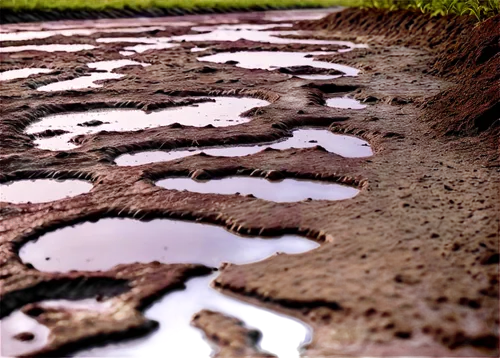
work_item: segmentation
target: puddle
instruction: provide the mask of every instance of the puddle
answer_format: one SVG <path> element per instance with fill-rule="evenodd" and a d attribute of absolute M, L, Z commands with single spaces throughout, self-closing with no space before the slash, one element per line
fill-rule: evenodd
<path fill-rule="evenodd" d="M 358 76 L 359 70 L 352 67 L 338 64 L 315 60 L 311 57 L 307 57 L 307 55 L 318 55 L 327 54 L 324 52 L 313 52 L 309 53 L 289 52 L 275 51 L 277 52 L 267 51 L 258 51 L 254 52 L 246 51 L 232 53 L 224 52 L 208 56 L 198 57 L 198 61 L 220 63 L 225 63 L 228 61 L 237 61 L 236 67 L 251 69 L 257 69 L 274 70 L 281 67 L 306 66 L 310 66 L 315 68 L 328 69 L 332 69 L 340 71 L 344 73 L 348 76 Z"/>
<path fill-rule="evenodd" d="M 138 45 L 125 47 L 124 50 L 129 52 L 140 53 L 150 50 L 156 49 L 158 50 L 171 48 L 179 46 L 178 44 L 170 43 L 170 38 L 166 38 L 158 37 L 159 38 L 151 37 L 141 37 L 137 38 L 131 37 L 121 37 L 119 38 L 103 38 L 97 39 L 97 42 L 104 43 L 128 43 L 126 42 L 135 43 L 139 43 Z"/>
<path fill-rule="evenodd" d="M 63 91 L 80 89 L 87 88 L 98 88 L 103 86 L 93 83 L 100 80 L 104 80 L 117 79 L 124 77 L 124 74 L 108 73 L 91 73 L 90 76 L 82 76 L 71 80 L 56 82 L 40 87 L 36 90 L 49 92 L 50 91 Z"/>
<path fill-rule="evenodd" d="M 0 352 L 2 357 L 10 357 L 24 355 L 40 349 L 44 347 L 47 344 L 50 331 L 46 326 L 40 324 L 34 319 L 26 315 L 19 310 L 17 310 L 0 320 L 0 330 L 1 350 Z M 25 341 L 15 338 L 16 335 L 29 333 L 30 332 L 34 338 Z"/>
<path fill-rule="evenodd" d="M 25 355 L 40 349 L 44 347 L 48 341 L 50 330 L 45 326 L 39 323 L 34 319 L 25 314 L 21 310 L 17 310 L 0 320 L 1 342 L 0 347 L 2 347 L 0 352 L 2 357 Z M 109 302 L 99 302 L 94 299 L 86 299 L 77 301 L 59 300 L 50 300 L 37 303 L 37 305 L 48 308 L 56 309 L 75 310 L 89 310 L 103 312 L 109 308 Z M 26 340 L 22 340 L 15 338 L 16 335 L 23 334 L 27 337 L 26 333 L 33 335 L 32 339 Z"/>
<path fill-rule="evenodd" d="M 294 76 L 302 79 L 311 80 L 328 80 L 335 79 L 343 76 L 339 75 L 327 75 L 313 74 L 311 75 L 294 75 Z"/>
<path fill-rule="evenodd" d="M 237 236 L 220 227 L 211 225 L 165 219 L 143 222 L 131 219 L 103 219 L 93 223 L 87 222 L 48 233 L 36 241 L 30 242 L 21 248 L 20 255 L 23 261 L 32 263 L 36 268 L 43 271 L 106 270 L 118 264 L 124 263 L 160 261 L 166 263 L 199 263 L 217 268 L 222 262 L 241 264 L 259 261 L 279 252 L 291 254 L 305 252 L 318 247 L 317 243 L 300 237 L 288 235 L 278 238 L 267 239 Z M 77 355 L 83 357 L 113 357 L 120 356 L 143 357 L 155 357 L 161 352 L 168 352 L 169 356 L 182 358 L 203 357 L 208 358 L 212 356 L 212 350 L 198 329 L 190 326 L 191 316 L 203 309 L 210 309 L 234 316 L 244 321 L 248 326 L 259 329 L 263 334 L 261 347 L 283 358 L 299 357 L 298 347 L 311 340 L 311 329 L 300 322 L 225 296 L 210 288 L 209 283 L 217 274 L 192 279 L 187 282 L 187 289 L 168 294 L 145 312 L 146 317 L 160 321 L 159 330 L 144 338 L 85 351 Z"/>
<path fill-rule="evenodd" d="M 92 73 L 88 76 L 82 76 L 71 80 L 56 82 L 43 86 L 39 87 L 37 91 L 61 91 L 88 88 L 98 88 L 103 86 L 95 83 L 95 82 L 101 80 L 118 79 L 125 76 L 122 74 L 112 73 L 111 71 L 118 68 L 129 65 L 140 65 L 144 67 L 149 66 L 149 64 L 134 61 L 126 59 L 121 60 L 103 61 L 87 64 L 88 67 L 94 69 L 109 72 L 100 72 Z"/>
<path fill-rule="evenodd" d="M 34 51 L 55 52 L 76 52 L 86 50 L 91 50 L 95 48 L 95 46 L 83 44 L 71 44 L 67 45 L 59 44 L 53 44 L 49 45 L 32 45 L 20 46 L 0 47 L 0 53 L 18 52 L 25 51 L 30 51 L 30 50 Z"/>
<path fill-rule="evenodd" d="M 322 18 L 335 12 L 338 12 L 340 8 L 329 8 L 327 9 L 315 9 L 293 10 L 289 10 L 283 13 L 283 11 L 273 13 L 271 12 L 265 13 L 264 18 L 265 20 L 274 21 L 292 21 L 313 20 L 317 20 Z"/>
<path fill-rule="evenodd" d="M 208 50 L 208 48 L 206 48 L 194 47 L 193 49 L 192 47 L 190 51 L 193 52 L 200 52 Z"/>
<path fill-rule="evenodd" d="M 96 110 L 85 112 L 66 113 L 48 116 L 32 124 L 26 129 L 26 133 L 31 134 L 39 133 L 49 129 L 53 130 L 60 129 L 69 132 L 62 135 L 49 138 L 39 138 L 34 141 L 41 149 L 58 150 L 65 150 L 78 147 L 68 141 L 76 135 L 96 133 L 104 130 L 109 131 L 134 131 L 143 129 L 170 125 L 177 122 L 185 125 L 202 127 L 210 124 L 217 127 L 234 125 L 250 121 L 251 118 L 238 117 L 240 114 L 254 107 L 264 106 L 270 103 L 263 100 L 248 98 L 217 97 L 214 102 L 206 102 L 191 106 L 176 107 L 153 112 L 148 114 L 139 110 L 117 109 Z M 92 121 L 102 121 L 101 125 L 89 127 L 78 125 Z"/>
<path fill-rule="evenodd" d="M 244 321 L 246 326 L 258 329 L 262 334 L 262 339 L 259 345 L 264 351 L 271 352 L 281 358 L 300 358 L 300 347 L 310 342 L 312 338 L 312 330 L 306 325 L 296 320 L 237 300 L 226 296 L 210 288 L 209 284 L 216 275 L 188 280 L 186 290 L 173 292 L 164 297 L 145 312 L 146 317 L 159 321 L 160 325 L 159 329 L 148 337 L 123 343 L 109 345 L 104 347 L 87 350 L 76 355 L 78 357 L 159 357 L 159 351 L 170 357 L 183 358 L 213 358 L 213 350 L 209 343 L 205 341 L 202 331 L 190 325 L 190 321 L 194 315 L 204 309 L 208 309 L 226 314 Z"/>
<path fill-rule="evenodd" d="M 73 197 L 88 192 L 93 188 L 92 184 L 85 181 L 69 179 L 65 180 L 47 179 L 37 179 L 33 180 L 21 180 L 0 184 L 0 202 L 23 203 L 40 203 L 53 201 L 69 197 Z"/>
<path fill-rule="evenodd" d="M 368 143 L 355 137 L 335 134 L 325 129 L 299 129 L 292 133 L 293 136 L 276 143 L 261 144 L 257 145 L 207 148 L 191 148 L 183 150 L 163 151 L 146 151 L 133 154 L 127 154 L 117 157 L 114 161 L 120 166 L 131 166 L 173 160 L 197 154 L 203 152 L 209 155 L 215 156 L 236 157 L 250 155 L 259 152 L 268 147 L 281 150 L 293 148 L 308 148 L 320 145 L 328 151 L 346 157 L 354 158 L 371 156 L 373 153 Z"/>
<path fill-rule="evenodd" d="M 193 27 L 191 30 L 204 33 L 197 34 L 193 34 L 171 37 L 172 41 L 202 42 L 209 41 L 229 41 L 233 42 L 241 39 L 255 42 L 275 44 L 290 44 L 329 45 L 347 46 L 351 49 L 356 48 L 365 48 L 366 46 L 347 41 L 325 40 L 298 38 L 284 38 L 278 36 L 295 36 L 299 35 L 304 36 L 310 33 L 302 31 L 287 31 L 283 30 L 265 31 L 274 28 L 281 28 L 292 27 L 292 24 L 280 24 L 275 23 L 262 25 L 244 24 L 220 25 L 216 26 L 201 26 Z"/>
<path fill-rule="evenodd" d="M 121 54 L 123 56 L 131 56 L 135 54 L 135 52 L 133 51 L 120 51 L 119 54 Z"/>
<path fill-rule="evenodd" d="M 277 252 L 298 253 L 310 250 L 318 246 L 315 242 L 296 236 L 284 236 L 280 238 L 266 239 L 254 237 L 243 237 L 233 234 L 218 226 L 165 219 L 159 219 L 146 222 L 130 219 L 102 219 L 97 222 L 88 222 L 54 231 L 46 234 L 36 241 L 32 241 L 21 247 L 20 256 L 23 261 L 33 264 L 38 270 L 66 272 L 73 270 L 107 270 L 118 264 L 159 261 L 165 263 L 198 263 L 217 268 L 222 262 L 242 264 L 258 261 L 270 256 Z"/>
<path fill-rule="evenodd" d="M 31 75 L 37 74 L 48 73 L 52 72 L 54 70 L 49 69 L 39 68 L 23 68 L 25 69 L 20 69 L 5 71 L 0 73 L 0 81 L 5 81 L 22 78 L 26 78 L 30 76 Z"/>
<path fill-rule="evenodd" d="M 357 100 L 345 97 L 337 97 L 335 98 L 331 98 L 326 100 L 326 105 L 330 107 L 345 109 L 363 109 L 367 107 L 367 106 L 362 104 L 358 101 Z"/>
<path fill-rule="evenodd" d="M 239 193 L 242 195 L 247 195 L 251 194 L 258 198 L 276 202 L 295 202 L 305 200 L 309 198 L 315 200 L 342 200 L 352 198 L 358 194 L 359 190 L 346 186 L 333 183 L 294 179 L 286 179 L 278 181 L 270 181 L 264 178 L 252 177 L 226 177 L 228 178 L 214 179 L 207 181 L 197 181 L 190 178 L 169 178 L 156 182 L 157 185 L 170 190 L 188 191 L 207 194 L 211 193 L 228 195 Z"/>
<path fill-rule="evenodd" d="M 0 34 L 0 41 L 23 41 L 28 40 L 41 39 L 59 35 L 66 36 L 76 36 L 74 35 L 88 36 L 97 33 L 136 33 L 157 30 L 165 30 L 165 27 L 135 27 L 133 28 L 86 28 L 66 29 L 47 31 L 28 31 L 5 33 Z"/>

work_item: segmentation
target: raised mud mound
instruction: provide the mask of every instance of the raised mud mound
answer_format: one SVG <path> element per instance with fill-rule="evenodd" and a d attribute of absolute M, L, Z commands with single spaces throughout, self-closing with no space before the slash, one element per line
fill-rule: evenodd
<path fill-rule="evenodd" d="M 436 59 L 428 71 L 433 74 L 444 77 L 457 84 L 425 102 L 424 120 L 430 120 L 434 129 L 441 135 L 471 136 L 487 131 L 490 138 L 498 135 L 499 128 L 500 98 L 499 82 L 500 78 L 500 15 L 479 24 L 471 17 L 432 17 L 409 11 L 401 11 L 363 10 L 349 9 L 340 13 L 336 13 L 316 22 L 303 22 L 300 26 L 305 29 L 322 29 L 330 31 L 348 31 L 356 34 L 374 36 L 380 43 L 416 47 L 423 47 L 435 53 Z"/>

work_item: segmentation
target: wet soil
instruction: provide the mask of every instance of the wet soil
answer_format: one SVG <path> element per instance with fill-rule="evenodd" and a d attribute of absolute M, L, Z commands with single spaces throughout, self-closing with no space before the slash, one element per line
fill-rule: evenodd
<path fill-rule="evenodd" d="M 33 204 L 0 203 L 0 273 L 2 317 L 23 306 L 51 329 L 51 339 L 40 355 L 66 352 L 103 341 L 147 333 L 156 326 L 139 312 L 167 291 L 181 287 L 189 277 L 210 273 L 210 268 L 190 265 L 140 264 L 121 265 L 104 272 L 43 273 L 21 262 L 17 254 L 22 244 L 58 227 L 103 217 L 132 217 L 144 220 L 159 217 L 210 222 L 240 233 L 266 236 L 297 234 L 318 240 L 323 245 L 312 252 L 294 256 L 278 255 L 250 265 L 224 265 L 214 285 L 224 293 L 293 316 L 313 326 L 315 334 L 306 354 L 311 357 L 420 355 L 447 356 L 498 356 L 498 258 L 499 210 L 498 167 L 492 155 L 497 149 L 494 122 L 485 130 L 444 132 L 436 119 L 451 126 L 461 118 L 453 108 L 443 113 L 445 100 L 468 80 L 439 73 L 440 54 L 432 36 L 433 25 L 457 41 L 448 19 L 419 20 L 407 26 L 412 42 L 395 39 L 394 28 L 404 20 L 382 21 L 387 14 L 371 15 L 350 10 L 316 22 L 301 23 L 298 27 L 316 31 L 315 38 L 369 43 L 370 48 L 318 56 L 325 60 L 360 68 L 359 76 L 312 82 L 277 72 L 198 62 L 188 43 L 166 50 L 133 54 L 129 59 L 152 64 L 147 67 L 128 66 L 114 71 L 126 75 L 118 81 L 106 81 L 103 87 L 52 93 L 36 92 L 36 87 L 89 73 L 84 63 L 120 59 L 121 44 L 111 44 L 91 50 L 73 53 L 20 52 L 0 54 L 1 71 L 25 67 L 50 68 L 59 72 L 3 82 L 0 98 L 0 182 L 32 178 L 67 178 L 88 180 L 95 186 L 90 193 L 49 203 Z M 23 132 L 26 127 L 43 116 L 65 112 L 124 107 L 149 111 L 192 103 L 214 96 L 245 96 L 266 100 L 272 104 L 248 111 L 249 122 L 222 129 L 183 126 L 179 124 L 133 132 L 101 132 L 74 138 L 79 147 L 68 151 L 46 151 L 35 148 L 34 137 Z M 253 198 L 169 191 L 155 186 L 153 182 L 173 175 L 203 179 L 233 175 L 314 179 L 342 183 L 362 190 L 355 198 L 337 202 L 317 201 L 274 203 Z M 168 162 L 129 167 L 117 167 L 112 161 L 120 155 L 145 150 L 269 142 L 291 135 L 290 130 L 310 126 L 324 126 L 335 132 L 360 136 L 371 144 L 375 156 L 367 158 L 345 158 L 318 147 L 278 151 L 270 149 L 246 157 L 218 158 L 200 154 Z M 194 320 L 221 349 L 220 356 L 260 355 L 245 329 L 234 329 L 235 321 L 204 311 Z M 97 295 L 116 304 L 116 312 L 110 315 L 90 314 L 91 328 L 69 311 L 57 312 L 36 309 L 36 302 L 47 299 L 81 299 Z M 320 45 L 280 45 L 238 41 L 230 43 L 206 43 L 203 56 L 228 51 L 323 51 Z M 337 109 L 325 105 L 326 98 L 346 95 L 369 104 L 364 110 Z M 463 68 L 469 72 L 498 58 L 498 53 L 483 63 L 467 63 Z M 344 18 L 351 24 L 340 29 L 334 20 Z M 461 31 L 482 31 L 483 27 L 467 27 L 469 20 Z M 491 78 L 483 68 L 474 79 Z M 48 38 L 37 43 L 56 43 L 61 38 Z M 441 46 L 453 46 L 442 39 Z"/>

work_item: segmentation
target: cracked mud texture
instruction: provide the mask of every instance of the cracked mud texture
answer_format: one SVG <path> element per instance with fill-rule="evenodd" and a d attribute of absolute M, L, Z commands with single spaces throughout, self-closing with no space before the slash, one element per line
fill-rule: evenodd
<path fill-rule="evenodd" d="M 78 299 L 100 295 L 118 308 L 107 317 L 100 316 L 91 329 L 67 312 L 45 311 L 38 319 L 49 326 L 57 321 L 70 329 L 51 332 L 49 344 L 40 354 L 55 354 L 111 339 L 117 339 L 150 331 L 155 326 L 139 313 L 144 306 L 169 289 L 179 288 L 190 277 L 211 271 L 201 266 L 149 264 L 121 265 L 107 272 L 42 273 L 20 262 L 17 252 L 22 244 L 51 230 L 81 221 L 113 216 L 144 218 L 166 217 L 215 223 L 236 232 L 266 236 L 295 233 L 323 242 L 314 252 L 291 256 L 281 254 L 250 265 L 224 265 L 214 287 L 240 300 L 255 303 L 303 320 L 314 328 L 314 338 L 307 351 L 308 357 L 413 355 L 460 356 L 498 356 L 498 214 L 499 210 L 498 167 L 493 158 L 498 145 L 494 127 L 445 135 L 433 121 L 431 101 L 438 101 L 442 91 L 454 91 L 461 79 L 432 72 L 439 54 L 426 31 L 408 25 L 411 41 L 394 42 L 394 23 L 390 26 L 361 11 L 348 10 L 331 17 L 353 19 L 351 26 L 336 28 L 332 19 L 303 23 L 298 26 L 317 31 L 316 38 L 351 40 L 370 44 L 370 48 L 319 57 L 361 69 L 360 76 L 323 81 L 305 81 L 274 71 L 242 69 L 229 64 L 198 63 L 187 42 L 171 49 L 132 55 L 130 59 L 153 64 L 145 68 L 137 66 L 117 69 L 125 78 L 105 82 L 102 88 L 49 93 L 35 91 L 41 85 L 92 71 L 84 63 L 119 58 L 120 43 L 77 53 L 22 52 L 0 55 L 2 70 L 45 64 L 62 72 L 58 75 L 44 74 L 2 83 L 0 102 L 0 182 L 28 178 L 83 178 L 95 184 L 91 193 L 46 204 L 0 204 L 0 274 L 2 314 L 48 298 Z M 28 124 L 47 114 L 102 108 L 136 108 L 149 111 L 201 101 L 207 96 L 248 96 L 267 100 L 272 104 L 246 112 L 252 121 L 225 128 L 198 128 L 176 125 L 133 132 L 103 132 L 75 138 L 80 147 L 63 153 L 39 150 L 33 144 L 34 137 L 22 132 Z M 375 156 L 368 158 L 344 158 L 317 148 L 264 151 L 247 157 L 220 158 L 203 155 L 133 167 L 118 167 L 112 162 L 118 155 L 148 149 L 253 143 L 281 139 L 300 126 L 324 126 L 335 132 L 360 136 L 370 142 Z M 169 191 L 155 186 L 153 181 L 170 176 L 217 177 L 235 175 L 293 177 L 340 182 L 363 189 L 355 198 L 338 202 L 314 201 L 280 204 L 249 197 Z M 217 313 L 202 312 L 195 323 L 210 337 L 216 329 L 221 357 L 229 345 L 242 348 L 226 354 L 255 354 L 244 329 L 233 330 L 236 322 Z M 239 41 L 231 43 L 206 43 L 205 55 L 231 50 L 318 51 L 321 45 L 276 45 Z M 324 107 L 325 99 L 346 94 L 370 104 L 362 112 Z M 449 19 L 431 21 L 441 31 Z M 413 22 L 422 24 L 429 19 L 417 14 Z M 54 37 L 36 42 L 55 43 Z M 117 315 L 124 323 L 114 324 Z M 458 35 L 449 34 L 451 43 Z M 474 31 L 465 25 L 462 31 Z"/>

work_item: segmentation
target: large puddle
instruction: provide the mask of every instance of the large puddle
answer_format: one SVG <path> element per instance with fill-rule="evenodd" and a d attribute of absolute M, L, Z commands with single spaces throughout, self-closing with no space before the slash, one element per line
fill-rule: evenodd
<path fill-rule="evenodd" d="M 53 201 L 78 195 L 89 192 L 92 188 L 92 184 L 84 181 L 78 180 L 34 179 L 36 180 L 21 180 L 0 184 L 0 202 L 23 203 L 41 203 Z"/>
<path fill-rule="evenodd" d="M 140 110 L 114 109 L 98 110 L 75 113 L 69 113 L 47 116 L 29 126 L 25 131 L 30 134 L 34 134 L 49 130 L 64 129 L 67 133 L 49 138 L 39 138 L 34 141 L 41 149 L 56 150 L 65 150 L 78 147 L 69 140 L 76 135 L 97 133 L 104 130 L 111 131 L 134 131 L 142 129 L 165 126 L 175 123 L 192 126 L 202 127 L 210 124 L 217 127 L 236 125 L 250 120 L 250 118 L 244 118 L 237 115 L 255 107 L 269 105 L 268 101 L 250 98 L 216 97 L 214 102 L 206 102 L 190 106 L 176 107 L 153 112 L 148 114 Z"/>
<path fill-rule="evenodd" d="M 27 243 L 19 252 L 23 262 L 29 262 L 41 271 L 100 270 L 106 270 L 118 264 L 126 263 L 160 261 L 166 263 L 199 263 L 216 268 L 223 262 L 242 264 L 259 261 L 279 252 L 294 254 L 309 251 L 319 246 L 314 242 L 300 237 L 287 235 L 279 238 L 267 239 L 237 236 L 217 226 L 165 219 L 146 222 L 129 219 L 103 219 L 95 223 L 85 223 L 48 233 L 36 241 Z M 215 275 L 192 279 L 187 282 L 187 289 L 169 294 L 146 311 L 146 317 L 160 321 L 160 329 L 145 338 L 93 349 L 83 352 L 78 356 L 106 357 L 119 356 L 144 357 L 169 356 L 183 358 L 211 358 L 212 348 L 203 339 L 202 333 L 190 325 L 191 317 L 202 309 L 210 309 L 239 318 L 249 326 L 259 330 L 264 334 L 260 347 L 283 358 L 299 357 L 299 347 L 311 339 L 311 330 L 300 322 L 252 305 L 245 304 L 211 289 L 209 284 Z"/>
<path fill-rule="evenodd" d="M 39 91 L 59 91 L 80 89 L 87 88 L 97 88 L 102 86 L 95 83 L 96 81 L 122 78 L 125 75 L 116 73 L 112 73 L 113 70 L 124 66 L 132 65 L 149 66 L 149 64 L 123 59 L 125 60 L 119 60 L 103 61 L 87 64 L 87 67 L 106 72 L 98 72 L 92 73 L 88 76 L 84 76 L 69 80 L 52 83 L 38 88 Z"/>
<path fill-rule="evenodd" d="M 0 81 L 5 81 L 22 78 L 26 78 L 30 76 L 31 75 L 36 74 L 49 73 L 53 71 L 54 70 L 42 68 L 25 68 L 23 69 L 9 70 L 0 73 Z"/>
<path fill-rule="evenodd" d="M 200 193 L 209 193 L 224 194 L 228 195 L 238 193 L 242 195 L 253 195 L 258 198 L 276 202 L 294 202 L 307 199 L 320 200 L 340 200 L 352 198 L 358 194 L 359 190 L 349 187 L 333 183 L 312 181 L 295 179 L 285 179 L 278 181 L 270 181 L 264 178 L 252 177 L 239 177 L 238 176 L 204 181 L 199 181 L 188 178 L 169 178 L 156 182 L 157 185 L 170 190 L 185 190 Z"/>
<path fill-rule="evenodd" d="M 198 61 L 220 63 L 225 63 L 228 61 L 237 61 L 236 66 L 249 69 L 257 69 L 274 70 L 283 67 L 306 66 L 317 68 L 335 70 L 343 72 L 346 76 L 357 76 L 360 71 L 352 67 L 323 61 L 314 60 L 310 55 L 322 55 L 326 52 L 314 52 L 308 53 L 273 51 L 241 51 L 243 52 L 223 53 L 218 53 L 214 55 L 198 57 Z"/>
<path fill-rule="evenodd" d="M 255 145 L 207 148 L 191 148 L 183 150 L 163 151 L 147 151 L 131 154 L 127 154 L 117 157 L 114 161 L 120 166 L 131 166 L 173 160 L 197 154 L 201 152 L 214 156 L 233 157 L 237 157 L 249 155 L 257 153 L 268 147 L 283 150 L 293 148 L 310 148 L 318 145 L 324 148 L 328 151 L 346 157 L 365 157 L 373 155 L 371 148 L 367 142 L 355 137 L 335 134 L 326 129 L 299 129 L 292 132 L 292 137 L 289 137 L 279 142 Z"/>
<path fill-rule="evenodd" d="M 34 45 L 18 46 L 0 47 L 0 53 L 19 52 L 32 50 L 32 51 L 55 52 L 76 52 L 86 50 L 91 50 L 95 48 L 95 46 L 83 44 L 70 44 L 66 45 L 62 44 L 52 44 L 48 45 Z"/>

